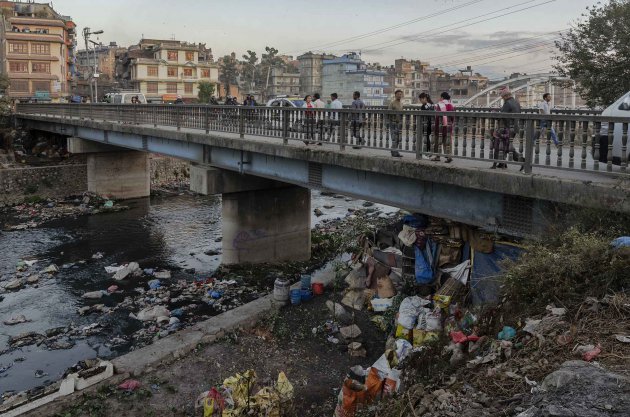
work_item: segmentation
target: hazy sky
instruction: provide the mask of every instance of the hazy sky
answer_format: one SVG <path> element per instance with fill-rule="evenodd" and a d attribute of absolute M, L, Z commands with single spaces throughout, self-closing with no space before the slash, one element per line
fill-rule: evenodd
<path fill-rule="evenodd" d="M 105 43 L 114 41 L 123 46 L 137 43 L 141 38 L 172 38 L 194 42 L 205 42 L 213 51 L 215 58 L 234 51 L 239 58 L 248 48 L 261 54 L 266 45 L 274 46 L 282 53 L 294 55 L 310 50 L 337 53 L 360 50 L 365 61 L 390 65 L 398 57 L 419 59 L 452 70 L 469 65 L 486 75 L 497 77 L 516 71 L 532 72 L 550 69 L 552 63 L 550 59 L 551 41 L 557 34 L 549 33 L 567 28 L 579 18 L 587 6 L 595 4 L 592 0 L 313 0 L 176 0 L 54 0 L 53 5 L 59 13 L 72 16 L 80 31 L 85 26 L 106 31 L 98 39 Z M 503 44 L 499 47 L 478 49 L 497 44 Z"/>

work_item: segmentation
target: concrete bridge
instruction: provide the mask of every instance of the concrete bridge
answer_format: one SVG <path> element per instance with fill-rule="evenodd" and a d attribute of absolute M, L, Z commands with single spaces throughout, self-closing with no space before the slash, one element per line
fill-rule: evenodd
<path fill-rule="evenodd" d="M 626 149 L 629 118 L 605 118 L 595 115 L 553 115 L 546 117 L 553 124 L 561 143 L 552 145 L 551 132 L 540 128 L 539 115 L 526 114 L 510 115 L 487 112 L 392 112 L 384 110 L 340 111 L 222 106 L 19 104 L 16 119 L 23 127 L 67 136 L 69 152 L 88 154 L 88 190 L 118 198 L 149 196 L 148 153 L 157 153 L 191 161 L 191 189 L 204 194 L 223 194 L 223 258 L 226 263 L 298 260 L 310 257 L 310 189 L 330 191 L 440 217 L 516 236 L 542 235 L 553 221 L 557 206 L 596 208 L 630 213 L 630 179 Z M 446 155 L 432 146 L 443 140 L 452 145 L 453 163 L 429 161 L 428 155 Z M 510 146 L 491 151 L 494 136 L 504 130 L 502 126 L 510 126 Z M 431 148 L 427 143 L 427 130 L 441 116 L 449 116 L 453 127 L 430 134 Z M 622 157 L 613 160 L 614 125 L 622 126 Z M 400 158 L 391 158 L 392 130 L 400 130 Z M 506 164 L 508 169 L 489 169 L 497 157 Z M 601 126 L 609 126 L 608 133 Z"/>

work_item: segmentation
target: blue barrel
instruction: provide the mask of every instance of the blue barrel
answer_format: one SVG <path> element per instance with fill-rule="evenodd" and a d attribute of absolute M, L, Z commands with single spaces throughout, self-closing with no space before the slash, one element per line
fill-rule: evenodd
<path fill-rule="evenodd" d="M 303 301 L 307 301 L 311 300 L 313 296 L 312 291 L 311 289 L 301 289 L 301 300 Z"/>
<path fill-rule="evenodd" d="M 303 274 L 302 276 L 301 274 L 301 289 L 304 290 L 310 290 L 311 288 L 311 275 L 307 274 Z"/>
<path fill-rule="evenodd" d="M 302 297 L 300 289 L 292 289 L 290 292 L 290 300 L 292 305 L 299 305 L 301 302 L 301 297 Z"/>

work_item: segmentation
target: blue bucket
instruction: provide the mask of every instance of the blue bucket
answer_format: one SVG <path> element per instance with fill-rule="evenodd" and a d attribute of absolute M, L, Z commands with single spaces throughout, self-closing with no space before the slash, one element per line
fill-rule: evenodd
<path fill-rule="evenodd" d="M 299 305 L 301 302 L 302 297 L 300 289 L 292 289 L 290 292 L 290 300 L 292 305 Z"/>
<path fill-rule="evenodd" d="M 304 290 L 310 290 L 311 288 L 311 275 L 307 274 L 303 274 L 302 276 L 301 274 L 301 289 Z"/>
<path fill-rule="evenodd" d="M 301 289 L 301 300 L 304 301 L 308 301 L 312 299 L 313 297 L 312 291 L 309 289 Z"/>

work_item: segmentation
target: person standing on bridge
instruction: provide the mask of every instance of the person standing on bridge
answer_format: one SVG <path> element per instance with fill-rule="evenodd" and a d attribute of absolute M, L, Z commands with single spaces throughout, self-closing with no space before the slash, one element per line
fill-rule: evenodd
<path fill-rule="evenodd" d="M 451 116 L 442 115 L 435 118 L 435 134 L 438 137 L 434 137 L 434 151 L 435 155 L 431 158 L 431 161 L 440 161 L 440 144 L 443 152 L 446 156 L 446 163 L 452 162 L 452 158 L 449 156 L 452 154 L 451 145 L 451 139 L 450 135 L 454 118 Z M 455 109 L 451 101 L 450 100 L 451 98 L 448 92 L 442 92 L 440 97 L 441 97 L 435 108 L 436 111 L 445 112 L 454 111 Z"/>
<path fill-rule="evenodd" d="M 394 99 L 389 103 L 388 110 L 398 112 L 395 114 L 388 114 L 388 125 L 391 141 L 391 155 L 394 157 L 402 157 L 399 151 L 400 140 L 402 125 L 402 114 L 400 114 L 403 110 L 402 98 L 403 94 L 402 90 L 396 90 L 394 94 Z"/>
<path fill-rule="evenodd" d="M 551 109 L 550 102 L 552 97 L 550 93 L 545 93 L 543 96 L 543 100 L 539 106 L 539 110 L 540 114 L 545 115 L 551 115 Z M 551 138 L 556 146 L 558 145 L 558 138 L 550 120 L 541 120 L 541 134 L 548 126 L 549 128 Z"/>
<path fill-rule="evenodd" d="M 338 93 L 332 93 L 330 97 L 331 97 L 331 101 L 330 108 L 334 112 L 331 112 L 330 119 L 330 126 L 328 138 L 329 142 L 331 140 L 335 130 L 340 124 L 339 117 L 339 113 L 335 110 L 339 110 L 343 109 L 343 104 L 338 98 Z"/>
<path fill-rule="evenodd" d="M 356 113 L 352 113 L 351 117 L 352 123 L 352 136 L 356 141 L 356 145 L 352 148 L 359 149 L 363 144 L 363 139 L 361 136 L 361 130 L 363 123 L 364 114 L 358 111 L 365 109 L 365 104 L 360 98 L 360 92 L 356 90 L 353 94 L 352 110 L 357 110 Z"/>
<path fill-rule="evenodd" d="M 431 148 L 431 141 L 430 137 L 432 129 L 432 122 L 431 118 L 422 117 L 422 122 L 425 126 L 424 130 L 426 147 L 426 152 L 430 152 Z M 424 92 L 418 97 L 421 104 L 420 111 L 435 111 L 435 106 L 429 94 Z"/>
<path fill-rule="evenodd" d="M 318 145 L 322 144 L 321 140 L 323 139 L 324 135 L 324 122 L 325 114 L 322 110 L 318 112 L 316 112 L 315 117 L 317 121 L 317 129 L 320 141 L 319 140 Z M 326 109 L 326 104 L 321 98 L 320 93 L 313 93 L 314 101 L 313 103 L 315 108 L 320 109 Z"/>
<path fill-rule="evenodd" d="M 502 128 L 493 135 L 492 144 L 492 152 L 494 160 L 505 160 L 510 149 L 515 150 L 511 147 L 510 140 L 515 134 L 516 130 L 512 128 L 512 124 L 515 128 L 518 124 L 517 120 L 513 119 L 502 119 Z M 504 86 L 499 92 L 504 102 L 500 113 L 520 113 L 521 111 L 520 103 L 514 98 L 508 86 Z M 507 169 L 507 164 L 503 162 L 498 163 L 494 162 L 491 168 L 494 169 L 498 168 Z"/>
<path fill-rule="evenodd" d="M 310 143 L 309 141 L 314 140 L 314 124 L 315 122 L 314 117 L 315 117 L 313 109 L 315 108 L 311 95 L 306 95 L 304 99 L 304 103 L 303 108 L 307 109 L 304 113 L 305 140 L 303 141 L 307 147 Z"/>

